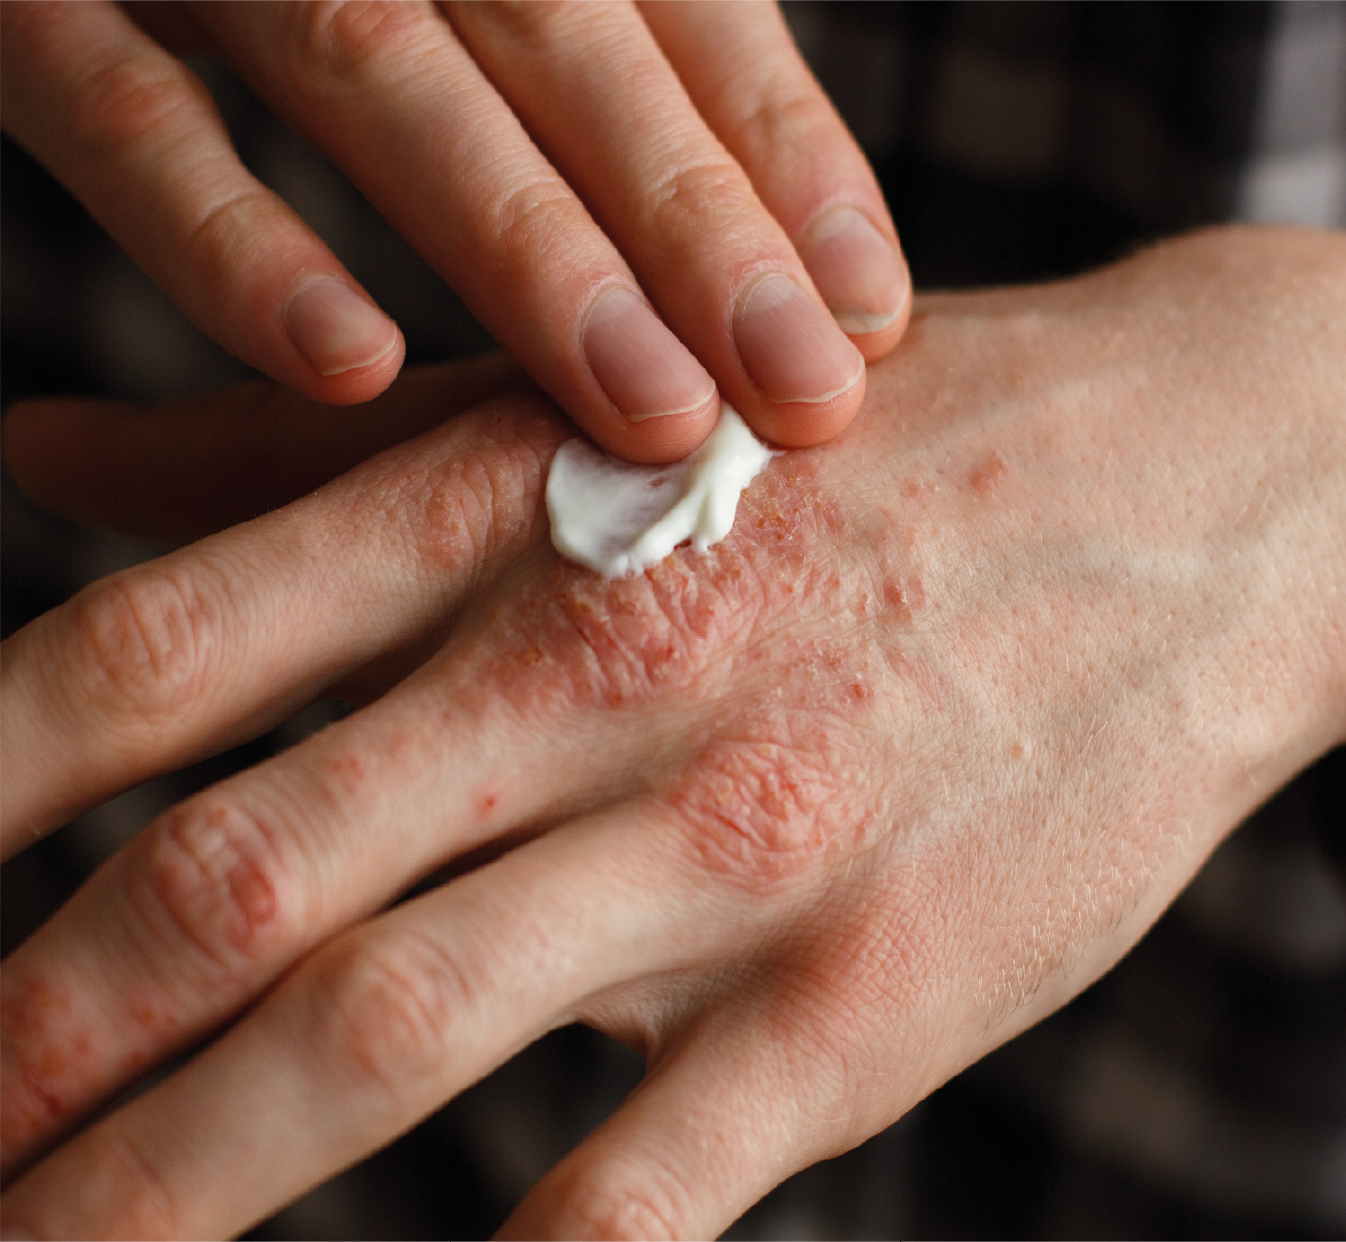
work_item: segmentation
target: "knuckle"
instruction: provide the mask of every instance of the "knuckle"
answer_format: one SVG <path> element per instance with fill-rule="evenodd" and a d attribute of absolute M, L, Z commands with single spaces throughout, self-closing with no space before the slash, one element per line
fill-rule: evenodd
<path fill-rule="evenodd" d="M 108 1236 L 167 1238 L 184 1236 L 184 1215 L 171 1182 L 159 1162 L 128 1127 L 114 1123 L 99 1130 L 92 1152 L 86 1155 L 86 1184 L 104 1192 L 105 1221 L 110 1227 Z"/>
<path fill-rule="evenodd" d="M 218 121 L 218 114 L 208 91 L 195 74 L 172 58 L 135 56 L 105 60 L 90 72 L 70 95 L 66 115 L 75 147 L 93 156 L 118 153 L 151 141 L 173 125 L 176 118 L 185 107 Z"/>
<path fill-rule="evenodd" d="M 590 1239 L 673 1239 L 684 1235 L 676 1223 L 680 1214 L 675 1210 L 674 1197 L 665 1186 L 653 1179 L 646 1179 L 639 1186 L 610 1184 L 606 1182 L 584 1181 L 569 1188 L 569 1202 L 564 1210 L 566 1225 L 565 1236 Z"/>
<path fill-rule="evenodd" d="M 291 941 L 303 925 L 297 884 L 292 881 L 278 849 L 273 831 L 239 804 L 208 793 L 198 800 L 170 810 L 146 836 L 144 865 L 132 871 L 140 880 L 140 909 L 146 923 L 157 932 L 157 938 L 176 950 L 186 941 L 194 947 L 206 970 L 199 984 L 217 994 L 222 979 L 242 986 L 255 982 L 253 975 L 271 960 L 277 947 Z M 173 968 L 181 972 L 181 957 L 174 953 Z"/>
<path fill-rule="evenodd" d="M 764 213 L 750 184 L 737 164 L 727 159 L 700 162 L 679 168 L 660 178 L 650 195 L 648 208 L 654 234 L 679 253 L 699 254 L 704 252 L 706 236 L 732 236 L 756 217 Z"/>
<path fill-rule="evenodd" d="M 0 1093 L 0 1166 L 7 1181 L 15 1166 L 23 1161 L 50 1135 L 62 1128 L 79 1108 L 75 1080 L 88 1061 L 95 1034 L 75 1013 L 73 998 L 58 982 L 43 974 L 15 977 L 15 968 L 7 965 L 0 982 L 4 998 L 0 1025 L 0 1064 L 3 1068 Z"/>
<path fill-rule="evenodd" d="M 632 708 L 697 686 L 722 655 L 732 651 L 737 636 L 752 626 L 763 604 L 759 580 L 731 557 L 719 556 L 711 549 L 719 568 L 705 577 L 680 560 L 670 560 L 636 578 L 608 582 L 572 566 L 561 567 L 556 578 L 545 579 L 495 621 L 504 640 L 495 673 L 523 703 L 544 703 L 563 710 L 570 707 Z"/>
<path fill-rule="evenodd" d="M 200 575 L 158 566 L 112 578 L 74 600 L 72 620 L 76 669 L 90 676 L 79 678 L 108 712 L 154 726 L 172 715 L 199 690 L 208 673 L 214 635 L 219 629 L 219 608 L 214 594 Z"/>
<path fill-rule="evenodd" d="M 686 829 L 693 854 L 704 868 L 752 891 L 767 891 L 809 870 L 834 853 L 862 849 L 867 819 L 850 807 L 846 788 L 861 789 L 865 783 L 843 744 L 813 722 L 807 742 L 802 742 L 793 721 L 775 721 L 737 738 L 719 738 L 709 744 L 667 796 Z"/>
<path fill-rule="evenodd" d="M 501 200 L 494 213 L 495 242 L 498 249 L 497 260 L 503 276 L 536 284 L 534 273 L 541 258 L 574 254 L 576 239 L 593 230 L 585 214 L 564 182 L 553 174 L 531 178 L 524 184 L 515 187 Z"/>
<path fill-rule="evenodd" d="M 260 185 L 250 182 L 233 186 L 223 196 L 197 204 L 195 214 L 183 221 L 183 234 L 179 250 L 188 266 L 204 273 L 213 288 L 227 288 L 237 277 L 240 256 L 256 250 L 258 238 L 274 231 L 277 223 L 275 200 L 271 192 Z"/>
<path fill-rule="evenodd" d="M 430 457 L 361 485 L 354 502 L 364 522 L 392 525 L 413 561 L 433 582 L 460 582 L 464 575 L 474 579 L 493 558 L 534 534 L 538 523 L 546 457 L 565 430 L 538 401 L 538 419 L 528 425 L 502 411 L 482 409 L 459 423 Z M 509 409 L 517 412 L 517 399 Z"/>
<path fill-rule="evenodd" d="M 476 991 L 445 952 L 422 937 L 404 933 L 378 937 L 355 935 L 340 941 L 322 956 L 311 980 L 311 1010 L 318 1047 L 323 1048 L 340 1076 L 360 1087 L 371 1084 L 399 1103 L 420 1101 L 454 1062 L 450 1047 L 453 1022 L 475 1009 Z"/>
<path fill-rule="evenodd" d="M 747 150 L 766 155 L 777 161 L 788 161 L 792 152 L 808 148 L 816 141 L 834 144 L 845 131 L 830 104 L 820 92 L 810 84 L 809 88 L 777 86 L 764 92 L 732 127 L 731 133 L 727 136 L 736 149 Z"/>
<path fill-rule="evenodd" d="M 333 84 L 357 90 L 379 76 L 386 62 L 420 50 L 435 19 L 421 4 L 389 3 L 384 0 L 318 0 L 289 7 L 288 64 L 295 65 L 307 80 L 329 90 Z"/>
<path fill-rule="evenodd" d="M 469 6 L 468 15 L 478 22 L 487 21 L 498 35 L 528 50 L 550 47 L 556 39 L 560 28 L 569 26 L 573 18 L 579 15 L 584 6 L 575 5 L 572 0 L 496 0 L 492 3 Z"/>
<path fill-rule="evenodd" d="M 693 690 L 704 704 L 706 685 L 718 685 L 731 666 L 753 665 L 784 634 L 782 618 L 802 592 L 826 592 L 842 608 L 842 581 L 814 551 L 822 536 L 830 540 L 836 519 L 828 506 L 799 504 L 791 483 L 768 476 L 744 497 L 732 536 L 699 555 L 682 549 L 637 577 L 608 581 L 574 565 L 555 563 L 550 573 L 539 573 L 506 604 L 497 604 L 489 618 L 489 639 L 480 639 L 478 661 L 466 661 L 472 684 L 454 683 L 455 693 L 476 694 L 479 683 L 500 686 L 517 709 L 534 718 L 549 718 L 577 708 L 636 708 Z"/>

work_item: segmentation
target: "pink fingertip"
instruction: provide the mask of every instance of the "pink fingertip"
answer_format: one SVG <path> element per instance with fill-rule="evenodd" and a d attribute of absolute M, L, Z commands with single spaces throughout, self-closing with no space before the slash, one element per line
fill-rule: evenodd
<path fill-rule="evenodd" d="M 284 312 L 284 323 L 294 345 L 320 375 L 328 377 L 371 365 L 385 356 L 395 347 L 398 337 L 396 324 L 337 278 L 322 274 L 303 283 L 293 294 Z"/>
<path fill-rule="evenodd" d="M 828 212 L 810 227 L 798 251 L 819 292 L 842 330 L 848 334 L 863 335 L 884 329 L 894 322 L 905 304 L 907 280 L 901 256 L 865 215 L 851 207 L 841 207 Z"/>
<path fill-rule="evenodd" d="M 801 287 L 783 273 L 770 273 L 757 280 L 741 298 L 734 317 L 733 333 L 740 359 L 757 388 L 772 403 L 825 403 L 856 386 L 864 372 L 864 359 L 834 321 Z"/>
<path fill-rule="evenodd" d="M 583 335 L 583 348 L 592 373 L 600 386 L 627 420 L 638 423 L 655 418 L 687 413 L 705 406 L 716 394 L 716 385 L 708 373 L 639 295 L 624 287 L 613 287 L 600 294 L 588 316 Z"/>

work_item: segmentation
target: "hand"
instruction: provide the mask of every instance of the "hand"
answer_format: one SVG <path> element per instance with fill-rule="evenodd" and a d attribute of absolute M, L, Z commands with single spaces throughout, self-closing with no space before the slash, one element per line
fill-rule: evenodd
<path fill-rule="evenodd" d="M 498 341 L 600 444 L 632 461 L 675 461 L 699 445 L 716 421 L 721 392 L 763 436 L 786 446 L 826 441 L 850 422 L 863 396 L 864 365 L 891 350 L 906 324 L 910 285 L 892 224 L 864 157 L 801 60 L 774 5 L 406 3 L 58 5 L 10 2 L 1 7 L 5 128 L 54 172 L 198 325 L 252 366 L 317 401 L 365 401 L 389 385 L 404 357 L 400 333 L 318 238 L 238 161 L 207 91 L 172 51 L 221 53 L 296 130 L 322 149 L 456 290 Z"/>
<path fill-rule="evenodd" d="M 961 1068 L 1082 990 L 1134 943 L 1229 828 L 1296 770 L 1346 736 L 1346 293 L 1346 245 L 1338 236 L 1232 230 L 1164 246 L 1097 275 L 1050 287 L 928 299 L 897 355 L 871 374 L 868 415 L 827 447 L 777 458 L 744 498 L 734 533 L 702 559 L 681 551 L 641 578 L 611 584 L 556 559 L 539 504 L 546 462 L 568 429 L 538 398 L 503 397 L 395 448 L 277 512 L 95 586 L 8 640 L 3 658 L 6 849 L 68 815 L 71 787 L 86 801 L 255 730 L 345 677 L 369 705 L 299 746 L 184 803 L 150 826 L 5 964 L 1 1061 L 5 1163 L 17 1171 L 148 1069 L 234 1023 L 167 1078 L 54 1148 L 7 1189 L 4 1224 L 42 1236 L 191 1236 L 237 1231 L 403 1130 L 550 1027 L 579 1019 L 644 1052 L 649 1075 L 619 1111 L 537 1185 L 504 1228 L 512 1236 L 713 1236 L 789 1172 L 862 1141 Z M 50 425 L 33 406 L 7 419 L 7 449 L 19 480 Z M 79 409 L 87 445 L 137 432 Z M 387 911 L 389 901 L 449 863 L 457 874 Z"/>

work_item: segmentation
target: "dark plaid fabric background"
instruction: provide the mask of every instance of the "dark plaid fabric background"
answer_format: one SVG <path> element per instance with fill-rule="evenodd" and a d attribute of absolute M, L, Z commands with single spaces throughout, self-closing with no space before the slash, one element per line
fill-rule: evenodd
<path fill-rule="evenodd" d="M 863 1147 L 793 1178 L 735 1224 L 730 1237 L 1338 1237 L 1346 1235 L 1346 750 L 1338 749 L 1293 783 L 1232 836 L 1154 930 L 1116 970 L 1063 1011 L 970 1069 Z M 1346 226 L 1346 4 L 831 4 L 786 9 L 802 49 L 878 169 L 920 288 L 1029 281 L 1085 270 L 1160 236 L 1227 219 Z M 642 1072 L 639 1060 L 598 1034 L 576 1027 L 547 1038 L 389 1148 L 258 1226 L 255 1238 L 486 1236 L 544 1170 L 617 1105 Z M 147 400 L 216 387 L 248 373 L 194 330 L 27 156 L 5 140 L 1 184 L 3 402 L 28 393 L 83 391 Z M 382 223 L 336 171 L 279 126 L 225 69 L 200 62 L 246 163 L 314 226 L 404 329 L 413 363 L 480 352 L 492 343 L 437 277 Z M 298 741 L 345 710 L 323 702 L 275 732 L 228 755 L 124 794 L 13 861 L 3 872 L 3 943 L 8 952 L 105 857 L 180 796 Z M 7 483 L 3 493 L 3 626 L 6 634 L 96 577 L 154 553 L 154 548 L 81 530 L 30 507 Z"/>

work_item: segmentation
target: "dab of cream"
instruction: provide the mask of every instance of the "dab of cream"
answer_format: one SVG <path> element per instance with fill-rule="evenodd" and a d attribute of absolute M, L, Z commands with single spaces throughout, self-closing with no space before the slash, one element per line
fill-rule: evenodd
<path fill-rule="evenodd" d="M 698 553 L 721 541 L 731 530 L 740 494 L 774 454 L 755 437 L 732 407 L 724 403 L 718 425 L 701 447 L 681 462 L 659 466 L 633 465 L 604 454 L 583 439 L 564 442 L 554 457 L 547 480 L 546 499 L 553 544 L 562 555 L 610 578 L 633 576 L 663 560 L 679 544 L 690 539 Z"/>

